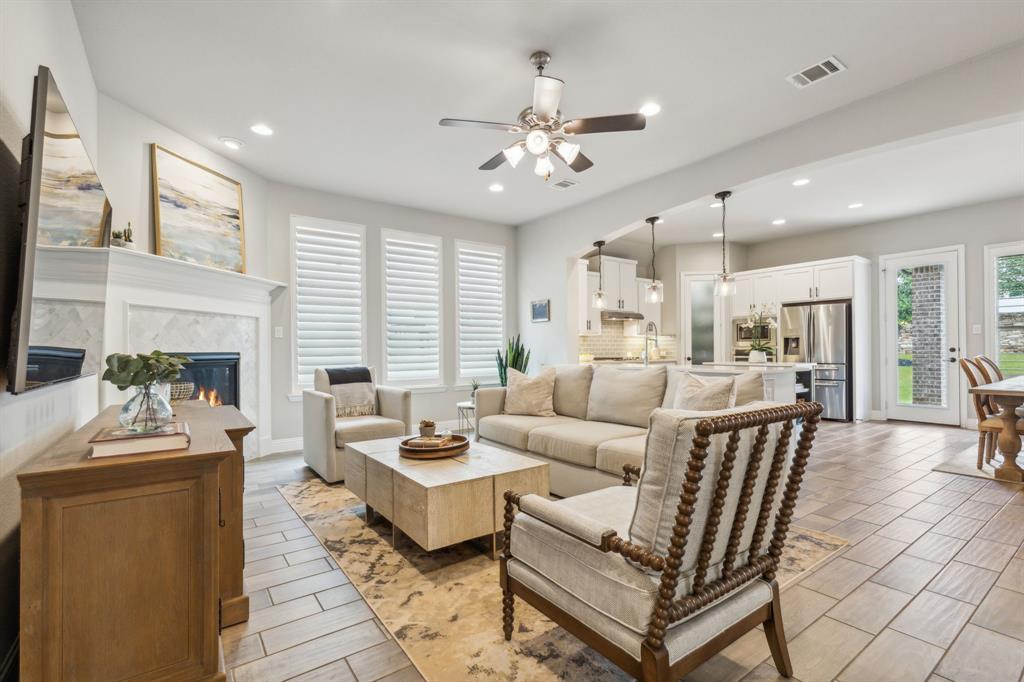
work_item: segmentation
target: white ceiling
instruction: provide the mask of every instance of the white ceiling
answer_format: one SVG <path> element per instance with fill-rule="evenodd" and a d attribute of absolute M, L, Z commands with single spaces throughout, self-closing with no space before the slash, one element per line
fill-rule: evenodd
<path fill-rule="evenodd" d="M 1019 39 L 1024 33 L 1024 13 L 1019 2 L 920 0 L 913 2 L 454 2 L 286 2 L 74 0 L 74 6 L 98 89 L 267 177 L 292 184 L 510 224 L 519 224 L 696 160 Z M 438 127 L 442 116 L 510 122 L 530 102 L 533 74 L 527 56 L 539 48 L 554 56 L 547 73 L 567 81 L 561 108 L 569 118 L 631 112 L 651 98 L 664 107 L 644 131 L 578 137 L 596 167 L 575 177 L 581 184 L 565 193 L 551 190 L 527 168 L 478 171 L 477 167 L 501 148 L 504 133 Z M 850 70 L 802 91 L 783 78 L 834 53 Z M 230 153 L 216 141 L 221 135 L 244 139 L 246 147 Z M 263 139 L 248 131 L 257 120 L 272 125 L 277 134 Z M 493 180 L 506 185 L 501 195 L 486 191 Z"/>
<path fill-rule="evenodd" d="M 738 188 L 727 202 L 727 236 L 730 241 L 751 243 L 802 233 L 880 221 L 962 205 L 1024 194 L 1024 120 L 882 150 L 870 151 L 856 157 L 800 168 Z M 711 234 L 721 231 L 721 208 L 709 208 L 716 200 L 711 195 L 663 213 L 664 222 L 656 226 L 657 244 L 717 241 Z M 650 243 L 650 228 L 638 221 L 638 228 L 620 239 L 635 242 Z M 793 187 L 792 181 L 802 178 L 812 181 L 805 186 Z M 781 218 L 787 222 L 777 227 L 771 221 Z M 863 203 L 861 208 L 847 208 L 854 203 Z"/>

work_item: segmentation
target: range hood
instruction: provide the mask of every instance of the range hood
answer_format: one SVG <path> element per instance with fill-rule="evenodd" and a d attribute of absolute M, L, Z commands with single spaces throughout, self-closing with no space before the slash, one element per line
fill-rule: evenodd
<path fill-rule="evenodd" d="M 641 313 L 615 309 L 617 310 L 605 310 L 601 312 L 601 317 L 602 321 L 627 321 L 642 320 L 645 318 Z"/>

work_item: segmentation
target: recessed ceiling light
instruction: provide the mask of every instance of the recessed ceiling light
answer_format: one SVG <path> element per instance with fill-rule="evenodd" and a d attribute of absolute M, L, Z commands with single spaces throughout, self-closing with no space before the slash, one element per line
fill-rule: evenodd
<path fill-rule="evenodd" d="M 250 130 L 254 133 L 264 136 L 268 136 L 273 135 L 274 132 L 272 128 L 265 124 L 261 123 L 258 123 L 251 126 Z"/>
<path fill-rule="evenodd" d="M 856 202 L 848 205 L 849 210 L 850 209 L 857 209 L 863 207 L 864 204 L 860 202 Z"/>
<path fill-rule="evenodd" d="M 496 193 L 501 192 L 504 190 L 504 186 L 498 183 L 494 183 L 488 187 L 489 191 Z"/>
<path fill-rule="evenodd" d="M 714 238 L 721 238 L 723 235 L 723 233 L 721 232 L 717 232 L 710 235 Z"/>
<path fill-rule="evenodd" d="M 772 225 L 778 226 L 786 224 L 786 219 L 782 218 L 777 218 L 772 221 Z"/>
<path fill-rule="evenodd" d="M 715 202 L 710 204 L 709 203 L 709 207 L 714 209 L 717 208 L 721 208 L 723 204 L 721 203 L 723 202 Z"/>
<path fill-rule="evenodd" d="M 657 115 L 661 110 L 661 106 L 654 102 L 647 102 L 640 107 L 639 112 L 640 113 L 648 117 Z"/>
<path fill-rule="evenodd" d="M 225 146 L 234 151 L 236 151 L 240 149 L 244 146 L 244 142 L 236 138 L 228 137 L 222 137 L 218 139 L 225 145 Z"/>
<path fill-rule="evenodd" d="M 806 178 L 799 178 L 801 179 L 794 180 L 791 184 L 795 187 L 800 187 L 808 185 L 810 183 L 810 179 Z"/>

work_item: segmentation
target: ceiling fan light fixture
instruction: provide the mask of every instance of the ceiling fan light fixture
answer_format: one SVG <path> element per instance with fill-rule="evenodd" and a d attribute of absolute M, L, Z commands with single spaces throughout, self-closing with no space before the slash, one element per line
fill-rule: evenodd
<path fill-rule="evenodd" d="M 547 180 L 554 171 L 554 166 L 547 154 L 543 154 L 538 156 L 534 171 L 535 175 L 542 177 Z"/>
<path fill-rule="evenodd" d="M 572 164 L 580 152 L 580 145 L 563 140 L 559 140 L 556 144 L 556 148 L 558 152 L 564 160 L 566 164 Z"/>
<path fill-rule="evenodd" d="M 525 154 L 525 150 L 523 148 L 522 143 L 518 142 L 502 150 L 506 159 L 513 168 L 515 168 L 521 160 Z"/>
<path fill-rule="evenodd" d="M 529 132 L 526 137 L 526 149 L 531 153 L 538 156 L 542 155 L 547 151 L 550 141 L 549 135 L 546 131 L 539 129 L 534 129 Z"/>

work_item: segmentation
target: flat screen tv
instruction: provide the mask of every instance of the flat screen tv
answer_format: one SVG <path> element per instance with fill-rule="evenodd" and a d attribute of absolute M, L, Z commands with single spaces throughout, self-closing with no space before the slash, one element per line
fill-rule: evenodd
<path fill-rule="evenodd" d="M 102 185 L 50 70 L 41 65 L 34 83 L 30 134 L 23 140 L 18 196 L 21 234 L 18 287 L 12 320 L 7 373 L 8 390 L 17 393 L 98 372 L 102 347 L 103 301 L 81 295 L 81 285 L 68 275 L 70 265 L 86 261 L 108 245 L 111 209 Z"/>

